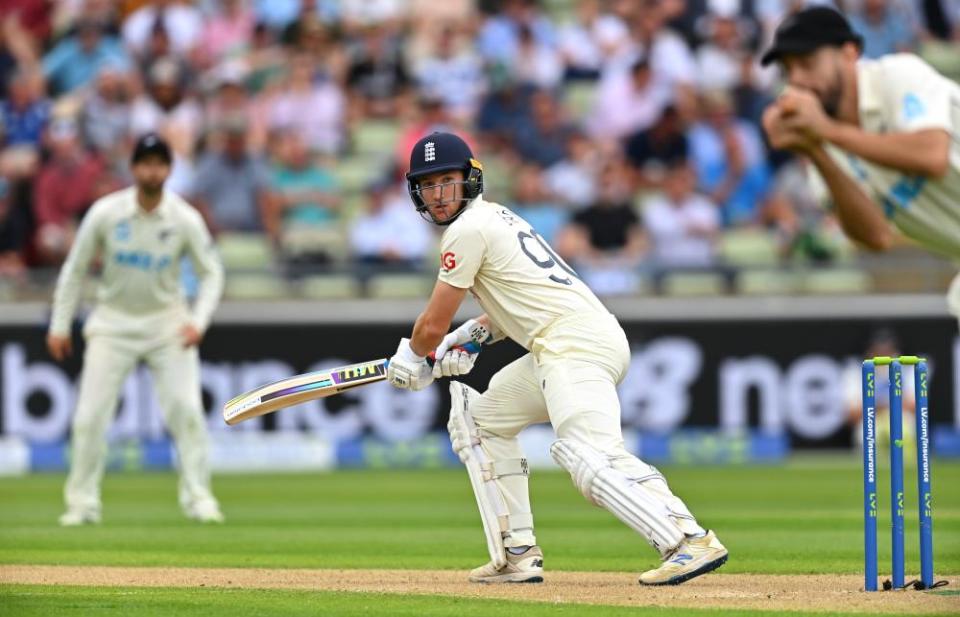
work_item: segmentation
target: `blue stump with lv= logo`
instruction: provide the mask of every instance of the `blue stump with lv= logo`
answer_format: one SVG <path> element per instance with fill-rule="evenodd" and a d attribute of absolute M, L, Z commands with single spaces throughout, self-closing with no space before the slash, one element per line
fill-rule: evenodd
<path fill-rule="evenodd" d="M 890 434 L 891 537 L 892 549 L 891 580 L 884 582 L 884 589 L 901 589 L 906 587 L 905 580 L 903 454 L 903 422 L 902 418 L 903 366 L 912 366 L 915 380 L 918 484 L 918 513 L 920 525 L 920 544 L 921 578 L 911 584 L 916 590 L 929 589 L 940 585 L 934 582 L 932 531 L 932 496 L 930 470 L 928 387 L 929 383 L 927 361 L 915 356 L 902 356 L 895 358 L 883 356 L 865 360 L 862 367 L 863 421 L 864 526 L 865 592 L 878 590 L 876 459 L 876 366 L 889 366 Z"/>

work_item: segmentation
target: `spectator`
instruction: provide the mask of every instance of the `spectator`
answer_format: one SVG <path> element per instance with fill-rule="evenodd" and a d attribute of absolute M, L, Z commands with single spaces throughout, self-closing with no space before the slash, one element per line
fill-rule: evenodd
<path fill-rule="evenodd" d="M 850 22 L 853 29 L 863 37 L 863 46 L 862 55 L 866 58 L 877 58 L 892 53 L 913 51 L 916 45 L 914 34 L 911 30 L 907 15 L 893 6 L 889 0 L 863 0 L 861 9 L 850 15 Z"/>
<path fill-rule="evenodd" d="M 696 193 L 696 174 L 686 159 L 678 158 L 670 162 L 663 184 L 663 193 L 646 199 L 643 209 L 643 224 L 651 241 L 654 265 L 660 269 L 681 268 L 708 268 L 716 265 L 717 251 L 716 242 L 721 223 L 718 208 L 705 197 Z"/>
<path fill-rule="evenodd" d="M 544 174 L 544 186 L 552 198 L 565 207 L 579 210 L 588 206 L 595 200 L 597 189 L 596 178 L 598 174 L 601 162 L 600 152 L 584 133 L 578 130 L 571 130 L 567 136 L 564 158 L 547 168 Z"/>
<path fill-rule="evenodd" d="M 917 14 L 918 24 L 924 37 L 955 42 L 960 41 L 960 0 L 923 0 L 915 10 Z"/>
<path fill-rule="evenodd" d="M 572 128 L 564 119 L 558 103 L 549 92 L 542 90 L 532 94 L 529 102 L 532 115 L 530 122 L 519 126 L 515 138 L 515 148 L 522 157 L 543 166 L 548 166 L 558 162 L 564 158 L 567 138 Z"/>
<path fill-rule="evenodd" d="M 123 25 L 122 32 L 123 39 L 128 48 L 140 58 L 151 59 L 151 38 L 158 36 L 168 37 L 170 49 L 165 52 L 180 58 L 189 58 L 201 42 L 204 28 L 203 19 L 199 10 L 188 3 L 182 3 L 177 0 L 151 0 L 127 18 Z"/>
<path fill-rule="evenodd" d="M 231 122 L 246 125 L 248 131 L 247 140 L 247 149 L 262 153 L 266 143 L 266 126 L 256 113 L 247 89 L 247 80 L 250 74 L 245 62 L 240 60 L 230 60 L 213 69 L 209 85 L 210 89 L 204 105 L 204 117 L 221 125 Z M 222 149 L 223 143 L 216 143 L 217 139 L 224 137 L 225 133 L 221 131 L 214 131 L 209 136 L 214 143 L 206 143 L 207 147 Z"/>
<path fill-rule="evenodd" d="M 133 103 L 130 122 L 132 135 L 138 136 L 150 132 L 158 132 L 168 141 L 174 152 L 174 165 L 165 186 L 180 194 L 188 194 L 193 180 L 193 156 L 197 141 L 204 129 L 202 109 L 193 95 L 186 90 L 181 66 L 171 56 L 157 59 L 149 69 L 149 88 L 147 93 L 137 98 Z"/>
<path fill-rule="evenodd" d="M 357 50 L 351 62 L 348 74 L 347 83 L 351 91 L 351 98 L 355 102 L 358 113 L 368 117 L 396 117 L 400 110 L 401 103 L 409 85 L 410 80 L 403 63 L 400 41 L 391 35 L 381 26 L 371 26 L 364 30 Z"/>
<path fill-rule="evenodd" d="M 52 23 L 51 19 L 54 3 L 49 1 L 27 0 L 5 0 L 0 7 L 0 22 L 4 22 L 10 19 L 17 22 L 17 26 L 35 42 L 43 42 L 49 39 L 52 31 Z"/>
<path fill-rule="evenodd" d="M 770 90 L 777 71 L 774 67 L 762 68 L 748 47 L 747 26 L 736 15 L 719 12 L 709 12 L 704 21 L 709 40 L 698 49 L 696 56 L 698 72 L 698 86 L 701 91 L 724 90 L 733 92 L 736 98 L 738 115 L 758 123 L 769 98 L 765 93 Z"/>
<path fill-rule="evenodd" d="M 277 93 L 269 94 L 263 104 L 263 112 L 269 131 L 281 130 L 300 133 L 311 152 L 333 155 L 341 151 L 345 141 L 346 99 L 340 87 L 328 77 L 317 78 L 315 61 L 309 54 L 297 53 L 290 60 L 285 83 Z"/>
<path fill-rule="evenodd" d="M 304 0 L 303 9 L 297 19 L 285 29 L 281 37 L 281 41 L 287 49 L 287 53 L 293 52 L 307 55 L 314 59 L 323 59 L 322 68 L 325 76 L 339 84 L 345 82 L 348 66 L 348 57 L 345 51 L 345 44 L 341 37 L 341 31 L 334 26 L 335 17 L 328 17 L 321 13 L 322 0 L 315 3 Z"/>
<path fill-rule="evenodd" d="M 27 213 L 19 205 L 13 197 L 11 183 L 6 177 L 0 176 L 0 280 L 6 279 L 23 280 L 26 275 L 26 269 L 24 257 L 24 250 L 29 234 L 28 230 L 29 226 Z"/>
<path fill-rule="evenodd" d="M 659 189 L 665 177 L 665 172 L 668 162 L 678 159 L 686 159 L 688 155 L 688 143 L 682 122 L 676 107 L 666 107 L 660 117 L 652 127 L 629 136 L 625 141 L 624 148 L 627 159 L 639 173 L 638 179 L 640 187 L 646 189 Z"/>
<path fill-rule="evenodd" d="M 695 123 L 688 133 L 691 160 L 697 172 L 699 188 L 708 194 L 711 201 L 720 205 L 724 226 L 754 225 L 758 220 L 759 206 L 766 197 L 770 174 L 761 137 L 756 126 L 734 116 L 732 96 L 723 90 L 705 93 L 702 98 L 703 119 Z"/>
<path fill-rule="evenodd" d="M 225 59 L 239 57 L 246 53 L 250 45 L 255 23 L 253 10 L 248 6 L 245 0 L 220 0 L 218 10 L 204 22 L 202 36 L 200 40 L 205 62 L 209 64 L 217 64 Z"/>
<path fill-rule="evenodd" d="M 427 134 L 434 132 L 440 132 L 452 129 L 457 125 L 448 112 L 441 98 L 429 95 L 421 95 L 418 105 L 416 118 L 409 122 L 397 141 L 397 147 L 394 153 L 396 165 L 404 174 L 408 170 L 409 162 L 409 154 L 414 144 Z M 464 130 L 457 128 L 458 134 L 466 141 L 473 151 L 476 151 L 474 139 Z"/>
<path fill-rule="evenodd" d="M 317 0 L 253 0 L 253 9 L 257 22 L 276 32 L 280 32 L 296 20 L 303 10 L 307 8 L 314 9 L 317 4 Z"/>
<path fill-rule="evenodd" d="M 508 68 L 501 65 L 490 66 L 488 73 L 489 92 L 482 101 L 475 123 L 477 131 L 484 136 L 488 150 L 501 151 L 512 146 L 516 135 L 531 122 L 530 111 L 530 98 L 534 91 L 533 87 L 520 85 L 513 81 L 513 77 Z"/>
<path fill-rule="evenodd" d="M 225 118 L 217 128 L 218 138 L 210 141 L 221 144 L 217 149 L 211 148 L 198 163 L 194 187 L 192 192 L 193 202 L 204 216 L 213 234 L 223 231 L 263 231 L 263 218 L 266 207 L 266 195 L 270 182 L 265 164 L 248 151 L 247 136 L 247 125 L 243 118 Z"/>
<path fill-rule="evenodd" d="M 838 248 L 848 243 L 835 217 L 823 208 L 811 185 L 809 161 L 801 157 L 790 159 L 778 168 L 772 181 L 771 194 L 761 213 L 762 221 L 776 237 L 782 257 L 802 260 L 817 264 L 829 263 L 833 259 Z"/>
<path fill-rule="evenodd" d="M 566 210 L 553 199 L 544 186 L 542 169 L 536 163 L 528 163 L 516 170 L 513 199 L 511 209 L 518 215 L 529 223 L 548 244 L 553 245 L 560 231 L 568 223 L 569 216 Z"/>
<path fill-rule="evenodd" d="M 417 62 L 413 69 L 420 95 L 442 100 L 452 118 L 463 121 L 473 119 L 485 90 L 485 75 L 480 57 L 475 54 L 469 46 L 462 45 L 455 30 L 451 28 L 442 28 L 439 33 L 433 52 Z"/>
<path fill-rule="evenodd" d="M 106 65 L 99 70 L 93 89 L 85 93 L 81 118 L 83 135 L 88 143 L 105 157 L 126 162 L 122 154 L 129 150 L 125 140 L 130 136 L 131 130 L 132 98 L 133 88 L 130 75 L 120 67 L 112 65 Z"/>
<path fill-rule="evenodd" d="M 863 446 L 862 415 L 863 411 L 862 366 L 861 362 L 848 362 L 842 375 L 842 395 L 852 442 L 860 451 Z M 875 368 L 875 431 L 875 446 L 878 452 L 887 451 L 892 447 L 890 430 L 889 367 L 880 366 Z M 904 378 L 902 385 L 901 408 L 902 419 L 903 461 L 908 468 L 916 463 L 916 410 L 915 379 Z M 899 357 L 903 352 L 896 333 L 888 327 L 880 325 L 873 330 L 863 352 L 863 358 L 871 358 L 879 356 Z"/>
<path fill-rule="evenodd" d="M 371 185 L 366 189 L 365 211 L 352 222 L 349 232 L 351 255 L 358 264 L 384 266 L 392 269 L 409 270 L 417 269 L 421 265 L 435 243 L 430 226 L 415 216 L 406 191 L 400 191 L 394 181 L 382 180 Z"/>
<path fill-rule="evenodd" d="M 40 146 L 42 135 L 50 116 L 51 108 L 50 102 L 44 95 L 42 77 L 35 71 L 22 70 L 14 74 L 9 85 L 9 99 L 0 100 L 0 142 L 4 147 L 19 146 L 36 151 Z"/>
<path fill-rule="evenodd" d="M 554 48 L 536 40 L 530 28 L 526 25 L 519 27 L 517 52 L 510 65 L 511 69 L 515 75 L 515 80 L 521 84 L 528 84 L 543 89 L 553 89 L 558 87 L 564 75 L 564 68 L 561 56 Z"/>
<path fill-rule="evenodd" d="M 560 51 L 566 67 L 566 78 L 571 79 L 599 79 L 610 58 L 623 54 L 629 45 L 629 30 L 621 18 L 611 13 L 601 13 L 600 0 L 586 0 L 576 3 L 575 20 L 564 26 L 558 34 Z"/>
<path fill-rule="evenodd" d="M 36 245 L 42 262 L 49 265 L 60 264 L 71 246 L 77 223 L 93 201 L 105 194 L 105 166 L 100 158 L 86 150 L 80 140 L 78 128 L 73 122 L 60 120 L 51 124 L 49 132 L 50 160 L 40 168 L 34 187 L 34 217 L 36 225 Z"/>
<path fill-rule="evenodd" d="M 245 81 L 251 93 L 258 94 L 277 83 L 284 76 L 289 59 L 287 52 L 278 42 L 271 31 L 263 23 L 258 23 L 254 29 L 249 52 L 243 61 L 249 72 Z"/>
<path fill-rule="evenodd" d="M 338 227 L 340 199 L 334 177 L 329 171 L 315 162 L 301 134 L 294 129 L 278 134 L 276 154 L 277 161 L 269 175 L 268 204 L 264 222 L 267 233 L 280 247 L 282 257 L 290 263 L 312 265 L 328 263 L 332 258 L 340 236 Z"/>
<path fill-rule="evenodd" d="M 499 12 L 486 18 L 477 36 L 476 47 L 485 61 L 505 64 L 509 65 L 516 56 L 519 44 L 520 28 L 525 26 L 530 30 L 535 40 L 539 43 L 553 47 L 556 43 L 556 34 L 552 21 L 541 11 L 538 0 L 505 0 Z"/>
<path fill-rule="evenodd" d="M 119 40 L 105 32 L 105 24 L 96 21 L 84 20 L 77 23 L 75 34 L 64 38 L 50 51 L 43 57 L 43 71 L 54 94 L 69 93 L 93 81 L 102 66 L 109 64 L 128 66 L 129 60 Z"/>
<path fill-rule="evenodd" d="M 407 10 L 408 0 L 339 0 L 339 17 L 342 28 L 349 33 L 358 32 L 364 28 L 372 26 L 387 25 L 394 29 L 395 25 Z"/>
<path fill-rule="evenodd" d="M 599 192 L 595 203 L 574 215 L 571 222 L 558 235 L 557 249 L 562 256 L 572 262 L 583 280 L 596 292 L 603 295 L 635 292 L 638 282 L 635 270 L 640 262 L 646 243 L 639 219 L 631 202 L 630 170 L 621 160 L 611 160 L 606 163 L 599 177 Z"/>
<path fill-rule="evenodd" d="M 633 133 L 647 129 L 659 118 L 663 110 L 670 103 L 670 91 L 665 81 L 657 78 L 646 60 L 638 60 L 632 64 L 628 70 L 611 69 L 604 77 L 599 86 L 595 104 L 587 123 L 590 134 L 597 139 L 617 141 Z"/>
<path fill-rule="evenodd" d="M 696 80 L 696 65 L 691 50 L 683 39 L 667 27 L 666 23 L 670 16 L 669 6 L 661 0 L 642 0 L 636 9 L 630 25 L 634 46 L 624 56 L 635 58 L 639 56 L 646 59 L 655 76 L 663 80 L 670 88 L 673 96 L 680 104 L 687 96 L 686 92 L 691 92 Z"/>
<path fill-rule="evenodd" d="M 0 18 L 0 100 L 10 97 L 9 88 L 15 74 L 26 67 L 33 67 L 37 62 L 37 49 L 39 45 L 21 24 L 19 19 L 8 17 Z"/>

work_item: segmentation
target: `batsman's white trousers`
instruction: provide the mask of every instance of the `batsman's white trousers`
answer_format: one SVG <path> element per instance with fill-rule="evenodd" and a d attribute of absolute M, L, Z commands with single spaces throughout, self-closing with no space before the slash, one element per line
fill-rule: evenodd
<path fill-rule="evenodd" d="M 76 409 L 72 424 L 70 470 L 64 492 L 67 508 L 101 509 L 100 487 L 106 456 L 106 434 L 115 416 L 120 391 L 127 376 L 142 359 L 151 372 L 166 425 L 176 445 L 180 465 L 179 500 L 181 507 L 187 510 L 194 504 L 205 501 L 215 501 L 211 491 L 208 461 L 208 436 L 203 412 L 199 376 L 199 354 L 196 347 L 184 348 L 174 328 L 166 327 L 151 338 L 88 333 Z"/>
<path fill-rule="evenodd" d="M 593 314 L 566 317 L 554 323 L 534 341 L 530 352 L 503 368 L 493 376 L 487 389 L 472 407 L 473 418 L 482 434 L 481 445 L 493 461 L 523 458 L 516 434 L 530 424 L 550 422 L 559 438 L 578 440 L 591 446 L 605 455 L 614 467 L 649 490 L 671 513 L 670 519 L 685 533 L 694 534 L 703 531 L 681 500 L 673 495 L 660 472 L 630 453 L 624 447 L 616 386 L 625 376 L 630 360 L 629 345 L 622 329 L 613 315 Z M 531 513 L 527 476 L 512 475 L 496 480 L 512 516 Z M 505 542 L 505 546 L 520 546 L 537 543 L 532 530 L 515 530 Z"/>

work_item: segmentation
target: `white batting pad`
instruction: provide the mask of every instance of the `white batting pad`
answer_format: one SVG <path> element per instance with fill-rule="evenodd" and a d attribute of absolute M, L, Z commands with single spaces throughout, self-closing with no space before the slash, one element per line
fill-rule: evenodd
<path fill-rule="evenodd" d="M 497 478 L 512 475 L 527 475 L 528 471 L 525 459 L 512 459 L 492 462 L 480 446 L 481 434 L 471 415 L 470 403 L 481 396 L 477 391 L 460 382 L 450 382 L 451 406 L 448 428 L 454 450 L 467 469 L 470 480 L 480 512 L 489 553 L 496 568 L 506 565 L 504 535 L 511 530 L 532 529 L 533 525 L 532 514 L 510 515 L 506 503 L 495 482 Z"/>
<path fill-rule="evenodd" d="M 684 534 L 672 519 L 668 508 L 641 485 L 613 467 L 605 455 L 585 443 L 569 439 L 558 439 L 551 447 L 551 455 L 556 462 L 570 473 L 576 486 L 589 501 L 607 510 L 628 526 L 639 533 L 664 556 L 684 539 Z"/>

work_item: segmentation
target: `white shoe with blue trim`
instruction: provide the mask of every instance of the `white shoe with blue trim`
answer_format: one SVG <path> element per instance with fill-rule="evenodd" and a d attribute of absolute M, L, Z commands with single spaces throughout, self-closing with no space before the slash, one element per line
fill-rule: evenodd
<path fill-rule="evenodd" d="M 707 531 L 706 535 L 699 537 L 687 537 L 664 560 L 660 567 L 641 574 L 639 582 L 644 585 L 677 585 L 690 579 L 715 570 L 724 564 L 728 557 L 728 552 L 712 531 Z"/>

